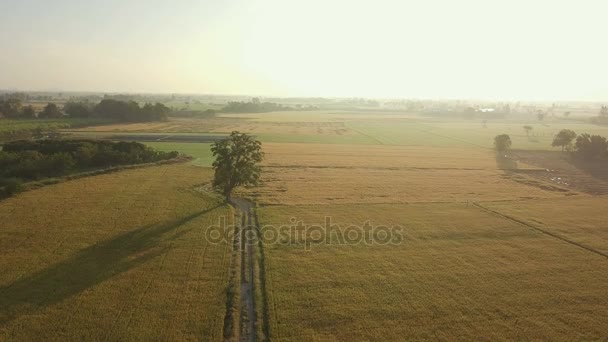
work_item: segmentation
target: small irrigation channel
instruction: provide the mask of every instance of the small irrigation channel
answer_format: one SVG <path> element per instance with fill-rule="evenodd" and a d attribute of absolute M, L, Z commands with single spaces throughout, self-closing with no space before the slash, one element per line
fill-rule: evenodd
<path fill-rule="evenodd" d="M 264 246 L 260 238 L 261 234 L 254 205 L 248 200 L 241 198 L 234 198 L 229 202 L 237 211 L 234 216 L 236 225 L 233 240 L 233 249 L 230 281 L 224 326 L 224 341 L 270 341 L 270 336 L 268 316 L 268 303 L 266 291 L 266 276 Z"/>

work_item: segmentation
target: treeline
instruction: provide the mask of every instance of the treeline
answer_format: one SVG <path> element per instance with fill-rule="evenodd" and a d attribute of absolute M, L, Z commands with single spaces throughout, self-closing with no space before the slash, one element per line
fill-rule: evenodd
<path fill-rule="evenodd" d="M 598 116 L 591 119 L 592 123 L 604 125 L 608 124 L 608 106 L 606 106 L 602 105 L 599 112 Z"/>
<path fill-rule="evenodd" d="M 0 117 L 16 119 L 31 119 L 40 118 L 51 119 L 68 117 L 73 118 L 91 118 L 106 119 L 115 121 L 130 122 L 166 121 L 171 109 L 161 103 L 152 104 L 148 103 L 141 106 L 135 101 L 125 101 L 113 99 L 104 99 L 100 102 L 96 104 L 85 101 L 78 102 L 72 101 L 66 102 L 62 109 L 55 103 L 48 103 L 41 111 L 37 112 L 33 106 L 29 105 L 24 106 L 22 101 L 18 96 L 0 100 Z"/>
<path fill-rule="evenodd" d="M 261 102 L 258 98 L 254 98 L 248 102 L 240 102 L 238 101 L 230 102 L 220 111 L 228 113 L 260 113 L 264 112 L 287 111 L 296 111 L 317 110 L 318 107 L 310 105 L 303 106 L 301 105 L 296 105 L 293 107 L 271 102 Z"/>
<path fill-rule="evenodd" d="M 0 197 L 5 197 L 21 190 L 21 182 L 38 180 L 46 178 L 64 176 L 72 173 L 124 165 L 150 163 L 174 158 L 178 156 L 178 152 L 167 152 L 157 151 L 140 143 L 134 142 L 116 142 L 97 140 L 70 140 L 48 139 L 49 140 L 25 141 L 17 141 L 5 144 L 0 152 Z"/>
<path fill-rule="evenodd" d="M 608 142 L 607 138 L 599 135 L 592 135 L 587 133 L 583 133 L 579 135 L 575 132 L 568 129 L 563 129 L 555 135 L 552 144 L 553 147 L 560 147 L 564 151 L 571 152 L 573 156 L 588 161 L 608 158 Z M 499 152 L 504 152 L 510 149 L 512 143 L 509 135 L 502 134 L 495 137 L 494 142 L 495 149 Z"/>

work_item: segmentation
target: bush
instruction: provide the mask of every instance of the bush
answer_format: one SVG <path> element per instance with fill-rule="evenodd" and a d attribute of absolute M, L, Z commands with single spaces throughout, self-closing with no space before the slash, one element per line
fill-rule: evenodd
<path fill-rule="evenodd" d="M 0 178 L 0 197 L 7 197 L 20 192 L 23 191 L 23 187 L 22 182 L 20 179 L 16 178 Z"/>

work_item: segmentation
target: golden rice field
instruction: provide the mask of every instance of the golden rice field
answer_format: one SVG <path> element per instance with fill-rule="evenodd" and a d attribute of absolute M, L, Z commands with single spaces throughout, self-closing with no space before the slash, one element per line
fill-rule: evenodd
<path fill-rule="evenodd" d="M 498 122 L 483 130 L 478 122 L 444 122 L 396 113 L 352 113 L 332 112 L 225 114 L 209 119 L 172 119 L 168 122 L 96 126 L 80 130 L 91 134 L 140 133 L 193 133 L 243 131 L 259 136 L 265 152 L 261 187 L 239 190 L 239 195 L 255 200 L 262 233 L 273 233 L 298 221 L 322 227 L 327 218 L 343 233 L 348 225 L 399 226 L 402 240 L 394 244 L 345 243 L 332 234 L 328 241 L 292 240 L 297 232 L 257 246 L 254 278 L 265 285 L 254 289 L 260 330 L 274 341 L 429 340 L 605 340 L 608 336 L 608 234 L 605 228 L 607 198 L 592 196 L 530 174 L 545 169 L 523 163 L 503 164 L 489 147 L 495 132 L 512 134 L 514 143 L 529 149 L 545 149 L 552 132 L 566 123 L 547 121 L 531 139 L 520 132 L 522 123 Z M 0 202 L 0 270 L 0 340 L 39 340 L 51 336 L 57 340 L 222 340 L 232 246 L 209 244 L 204 239 L 205 227 L 216 224 L 220 216 L 232 217 L 233 211 L 213 195 L 194 191 L 194 186 L 211 182 L 212 170 L 191 165 L 171 165 L 124 171 L 44 187 Z M 209 145 L 164 140 L 156 147 L 181 150 L 209 163 Z"/>
<path fill-rule="evenodd" d="M 608 197 L 585 197 L 554 199 L 550 201 L 542 200 L 528 200 L 512 202 L 483 203 L 484 206 L 510 216 L 515 217 L 533 226 L 538 226 L 550 232 L 608 255 L 608 210 Z"/>
<path fill-rule="evenodd" d="M 196 192 L 192 188 L 211 177 L 210 170 L 186 165 L 169 165 L 130 170 L 70 181 L 23 193 L 0 202 L 0 312 L 0 341 L 53 340 L 220 340 L 222 336 L 230 264 L 231 246 L 224 244 L 208 244 L 205 239 L 206 226 L 217 223 L 219 216 L 232 217 L 232 209 L 213 196 Z"/>
<path fill-rule="evenodd" d="M 202 119 L 192 118 L 172 118 L 165 122 L 125 123 L 102 125 L 69 130 L 75 132 L 128 132 L 132 133 L 136 132 L 147 133 L 153 132 L 172 133 L 205 133 L 209 132 L 222 133 L 228 133 L 232 131 L 236 131 L 247 132 L 253 134 L 279 134 L 316 135 L 358 135 L 347 127 L 344 122 L 339 122 L 321 121 L 317 122 L 309 121 L 258 121 L 253 117 L 249 119 L 225 117 L 215 117 Z"/>
<path fill-rule="evenodd" d="M 378 146 L 295 144 L 264 144 L 266 156 L 262 187 L 243 192 L 263 205 L 289 204 L 382 203 L 447 202 L 511 200 L 534 198 L 557 198 L 577 193 L 549 184 L 543 184 L 528 179 L 523 175 L 512 176 L 499 169 L 493 152 L 483 149 L 467 149 L 454 147 Z M 538 169 L 521 163 L 521 168 Z"/>
<path fill-rule="evenodd" d="M 267 232 L 279 226 L 293 224 L 294 219 L 306 225 L 323 225 L 328 215 L 338 231 L 349 225 L 396 225 L 403 227 L 402 243 L 388 245 L 355 243 L 339 245 L 340 240 L 334 237 L 331 244 L 312 244 L 308 251 L 303 244 L 265 243 L 266 280 L 269 302 L 270 328 L 272 339 L 287 341 L 333 340 L 338 341 L 367 340 L 502 340 L 601 340 L 608 336 L 608 298 L 606 288 L 608 281 L 608 259 L 475 207 L 462 204 L 365 204 L 354 205 L 274 206 L 257 209 L 262 229 Z M 553 218 L 563 223 L 566 215 Z"/>

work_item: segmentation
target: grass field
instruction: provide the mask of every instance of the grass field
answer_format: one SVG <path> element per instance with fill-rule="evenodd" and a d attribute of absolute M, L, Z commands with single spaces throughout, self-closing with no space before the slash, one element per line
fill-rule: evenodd
<path fill-rule="evenodd" d="M 576 194 L 550 184 L 532 180 L 520 175 L 507 174 L 497 166 L 494 154 L 488 150 L 440 147 L 367 146 L 343 145 L 286 144 L 265 144 L 266 160 L 261 187 L 244 192 L 249 196 L 254 197 L 261 205 L 276 204 L 388 203 L 437 202 L 460 202 L 484 200 L 508 200 L 530 198 L 553 198 Z M 534 168 L 523 164 L 521 168 Z"/>
<path fill-rule="evenodd" d="M 73 181 L 25 193 L 0 203 L 0 246 L 2 250 L 0 284 L 0 339 L 25 340 L 51 336 L 61 339 L 127 340 L 134 339 L 222 339 L 222 323 L 228 306 L 226 290 L 230 283 L 230 246 L 208 244 L 201 238 L 205 228 L 222 216 L 231 216 L 232 210 L 211 195 L 194 191 L 194 185 L 209 184 L 213 172 L 206 167 L 213 162 L 208 143 L 179 142 L 176 136 L 219 136 L 236 129 L 251 133 L 263 142 L 265 155 L 261 187 L 241 190 L 237 194 L 254 200 L 262 232 L 270 233 L 301 220 L 306 225 L 322 225 L 328 217 L 345 232 L 347 225 L 400 226 L 403 239 L 397 244 L 340 243 L 340 237 L 330 236 L 329 243 L 290 241 L 297 233 L 255 246 L 255 263 L 241 252 L 241 276 L 248 274 L 242 265 L 253 265 L 257 333 L 278 341 L 321 340 L 604 340 L 608 337 L 608 236 L 605 229 L 607 197 L 590 195 L 589 189 L 599 188 L 601 177 L 567 161 L 549 146 L 553 135 L 562 128 L 608 136 L 608 128 L 577 121 L 550 118 L 544 121 L 489 120 L 485 129 L 480 121 L 438 119 L 397 112 L 370 112 L 321 111 L 250 114 L 225 114 L 209 119 L 175 119 L 162 123 L 124 124 L 65 130 L 75 136 L 143 138 L 149 146 L 166 151 L 176 150 L 194 157 L 194 163 L 132 170 Z M 491 150 L 494 135 L 510 133 L 519 161 L 506 164 Z M 535 127 L 529 138 L 521 127 L 527 123 Z M 565 186 L 563 179 L 586 186 Z"/>
<path fill-rule="evenodd" d="M 572 129 L 579 133 L 587 133 L 608 136 L 608 127 L 593 125 L 580 120 L 567 120 L 552 118 L 542 122 L 518 119 L 506 120 L 489 120 L 485 128 L 480 120 L 448 119 L 431 118 L 403 112 L 373 112 L 313 111 L 311 112 L 284 112 L 241 114 L 222 114 L 212 118 L 199 119 L 191 118 L 173 118 L 167 122 L 119 124 L 82 128 L 74 130 L 81 133 L 85 131 L 103 134 L 123 132 L 156 133 L 229 133 L 235 130 L 255 135 L 263 142 L 294 143 L 353 144 L 455 147 L 492 149 L 494 136 L 505 133 L 511 135 L 514 149 L 539 150 L 558 150 L 550 146 L 553 136 L 563 128 Z M 525 124 L 534 128 L 528 136 L 523 128 Z"/>
<path fill-rule="evenodd" d="M 197 340 L 201 339 L 220 340 L 222 335 L 231 248 L 225 244 L 208 244 L 204 238 L 206 226 L 216 223 L 219 216 L 231 217 L 231 209 L 215 197 L 195 192 L 192 187 L 210 178 L 210 170 L 186 165 L 171 165 L 132 170 L 71 181 L 28 192 L 0 202 L 0 270 L 0 340 Z"/>
<path fill-rule="evenodd" d="M 548 201 L 536 200 L 528 200 L 516 202 L 496 203 L 484 203 L 484 206 L 510 216 L 515 217 L 533 226 L 542 227 L 548 231 L 608 255 L 608 213 L 606 209 L 608 205 L 608 197 L 580 197 L 578 198 L 565 198 Z M 566 209 L 568 214 L 563 214 Z"/>
<path fill-rule="evenodd" d="M 369 220 L 372 225 L 399 225 L 403 227 L 403 242 L 393 245 L 368 245 L 360 243 L 338 245 L 318 244 L 306 250 L 302 244 L 283 245 L 276 243 L 265 245 L 266 274 L 272 337 L 278 340 L 292 341 L 323 340 L 378 340 L 463 339 L 514 340 L 527 339 L 554 340 L 568 337 L 578 340 L 600 340 L 608 335 L 608 323 L 606 287 L 608 280 L 607 259 L 474 207 L 461 204 L 432 204 L 392 205 L 279 206 L 259 209 L 260 223 L 265 231 L 281 225 L 293 225 L 292 217 L 306 225 L 322 224 L 328 214 L 337 226 L 362 225 Z"/>
<path fill-rule="evenodd" d="M 194 158 L 192 164 L 200 166 L 210 167 L 214 159 L 210 149 L 211 145 L 210 143 L 189 143 L 167 142 L 145 142 L 145 144 L 153 148 L 158 150 L 167 152 L 176 151 L 186 154 Z"/>

